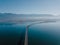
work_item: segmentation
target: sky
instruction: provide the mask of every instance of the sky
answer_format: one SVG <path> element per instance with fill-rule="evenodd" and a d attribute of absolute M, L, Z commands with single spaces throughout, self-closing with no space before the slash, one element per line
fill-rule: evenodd
<path fill-rule="evenodd" d="M 60 13 L 60 0 L 0 0 L 0 13 L 10 13 L 23 14 L 50 14 L 59 15 Z"/>

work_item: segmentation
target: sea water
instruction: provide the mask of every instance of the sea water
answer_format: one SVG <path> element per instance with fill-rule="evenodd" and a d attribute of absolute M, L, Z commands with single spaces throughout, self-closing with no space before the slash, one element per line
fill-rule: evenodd
<path fill-rule="evenodd" d="M 38 23 L 31 26 L 28 28 L 28 45 L 59 45 L 60 44 L 60 22 L 49 22 L 49 23 L 41 23 L 41 24 L 40 23 L 39 24 Z M 27 24 L 0 23 L 0 45 L 18 45 L 19 43 L 22 43 L 21 45 L 23 45 L 24 42 L 24 39 L 25 39 L 25 31 L 26 31 L 26 25 L 29 24 L 28 22 Z M 30 22 L 31 23 L 31 22 Z"/>
<path fill-rule="evenodd" d="M 37 24 L 30 26 L 28 32 L 29 32 L 28 35 L 29 41 L 29 45 L 60 45 L 60 22 L 49 22 L 51 23 L 47 23 Z"/>

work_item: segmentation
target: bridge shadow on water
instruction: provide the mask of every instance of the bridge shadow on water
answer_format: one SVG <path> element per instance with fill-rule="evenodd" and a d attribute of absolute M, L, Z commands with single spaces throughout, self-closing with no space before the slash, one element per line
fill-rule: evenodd
<path fill-rule="evenodd" d="M 20 38 L 18 42 L 17 41 L 17 45 L 24 45 L 25 37 L 25 31 L 23 31 L 20 36 Z"/>

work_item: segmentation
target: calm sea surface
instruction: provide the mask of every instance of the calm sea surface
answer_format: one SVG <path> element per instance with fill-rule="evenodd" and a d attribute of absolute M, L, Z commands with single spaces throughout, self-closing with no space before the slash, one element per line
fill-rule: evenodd
<path fill-rule="evenodd" d="M 29 45 L 59 45 L 60 43 L 60 22 L 52 22 L 48 23 L 36 24 L 29 27 L 28 32 L 28 41 Z M 0 23 L 0 45 L 17 45 L 21 40 L 22 42 L 20 43 L 24 43 L 25 32 L 26 30 L 26 25 L 30 23 L 24 24 L 19 24 L 5 23 Z"/>

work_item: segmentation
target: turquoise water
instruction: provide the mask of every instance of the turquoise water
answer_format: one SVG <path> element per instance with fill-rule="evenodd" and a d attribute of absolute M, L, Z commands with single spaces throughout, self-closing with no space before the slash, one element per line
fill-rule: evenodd
<path fill-rule="evenodd" d="M 25 26 L 22 25 L 20 24 L 10 24 L 9 22 L 8 24 L 2 24 L 0 23 L 0 45 L 17 45 L 20 39 L 21 38 L 23 40 L 24 39 L 24 33 L 25 33 Z M 21 37 L 22 36 L 22 38 Z M 23 36 L 22 35 L 23 35 Z"/>
<path fill-rule="evenodd" d="M 29 45 L 60 45 L 59 42 L 60 44 L 60 22 L 56 22 L 52 23 L 53 22 L 49 23 L 45 23 L 41 24 L 36 24 L 30 27 L 29 28 L 29 37 L 28 35 L 29 39 Z"/>
<path fill-rule="evenodd" d="M 28 32 L 28 44 L 31 45 L 59 45 L 60 37 L 60 22 L 53 22 L 55 23 L 51 22 L 49 23 L 36 24 L 29 27 Z M 0 23 L 0 45 L 18 45 L 16 44 L 22 43 L 22 45 L 23 45 L 24 41 L 24 36 L 25 38 L 24 34 L 25 36 L 26 24 L 19 24 L 5 23 Z M 28 23 L 27 22 L 27 24 L 28 24 Z M 22 41 L 22 42 L 21 43 L 21 41 Z"/>

